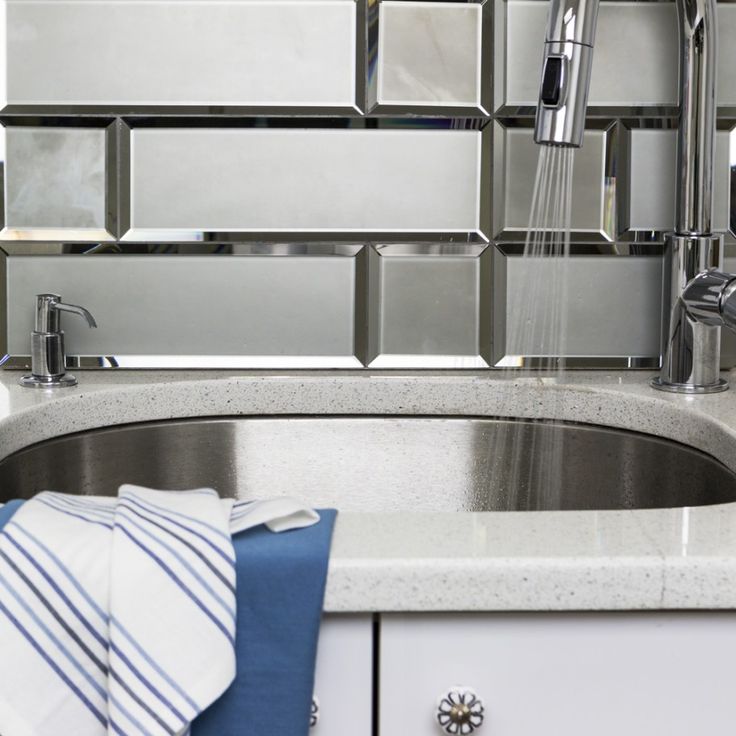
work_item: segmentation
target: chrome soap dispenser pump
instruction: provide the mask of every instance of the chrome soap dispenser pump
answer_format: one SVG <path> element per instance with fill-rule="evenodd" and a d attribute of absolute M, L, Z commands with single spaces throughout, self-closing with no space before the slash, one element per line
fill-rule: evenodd
<path fill-rule="evenodd" d="M 83 317 L 90 328 L 96 328 L 97 324 L 90 312 L 82 307 L 63 303 L 60 296 L 56 294 L 41 294 L 36 297 L 35 327 L 31 335 L 31 374 L 23 376 L 19 381 L 22 386 L 30 388 L 50 388 L 74 386 L 78 383 L 74 376 L 66 372 L 66 358 L 64 346 L 64 333 L 60 326 L 61 312 L 67 312 Z"/>

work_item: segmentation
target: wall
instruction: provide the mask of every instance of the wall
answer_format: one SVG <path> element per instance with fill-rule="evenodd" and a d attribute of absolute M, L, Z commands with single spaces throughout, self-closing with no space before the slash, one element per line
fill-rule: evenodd
<path fill-rule="evenodd" d="M 506 331 L 512 296 L 540 264 L 520 260 L 538 154 L 531 138 L 547 3 L 542 1 L 424 2 L 417 0 L 7 0 L 7 106 L 2 113 L 7 149 L 2 243 L 6 301 L 5 350 L 26 363 L 34 293 L 49 290 L 92 309 L 101 327 L 93 332 L 66 318 L 69 351 L 93 364 L 255 367 L 474 367 L 518 365 L 540 355 L 541 347 Z M 675 6 L 672 2 L 602 2 L 585 145 L 575 158 L 571 289 L 566 306 L 569 329 L 563 351 L 579 365 L 653 367 L 658 362 L 663 234 L 673 222 L 677 57 Z M 736 45 L 721 42 L 715 222 L 733 248 L 730 184 L 736 122 Z M 736 5 L 719 4 L 721 38 L 736 34 Z M 736 341 L 725 340 L 724 362 L 736 363 Z"/>

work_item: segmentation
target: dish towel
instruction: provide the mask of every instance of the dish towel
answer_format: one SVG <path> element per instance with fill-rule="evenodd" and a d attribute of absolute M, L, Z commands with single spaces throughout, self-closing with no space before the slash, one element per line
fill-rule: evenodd
<path fill-rule="evenodd" d="M 237 675 L 229 690 L 192 723 L 192 736 L 307 736 L 314 688 L 314 671 L 331 541 L 336 515 L 335 510 L 320 510 L 321 523 L 294 534 L 271 534 L 261 526 L 239 534 L 233 540 L 236 554 L 237 586 Z"/>
<path fill-rule="evenodd" d="M 122 486 L 117 498 L 76 497 L 50 492 L 41 493 L 18 508 L 0 531 L 0 731 L 5 736 L 101 736 L 105 734 L 167 736 L 189 733 L 190 723 L 226 690 L 235 676 L 236 595 L 235 556 L 231 535 L 265 523 L 272 532 L 315 525 L 320 516 L 293 499 L 238 503 L 220 499 L 212 488 L 178 492 Z"/>

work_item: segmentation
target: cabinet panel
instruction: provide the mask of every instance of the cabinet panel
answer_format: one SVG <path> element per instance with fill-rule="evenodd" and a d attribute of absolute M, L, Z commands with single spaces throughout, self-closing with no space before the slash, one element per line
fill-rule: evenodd
<path fill-rule="evenodd" d="M 316 667 L 315 695 L 319 703 L 318 723 L 309 731 L 314 736 L 370 736 L 372 732 L 372 697 L 373 622 L 370 616 L 340 616 L 326 616 L 321 628 Z"/>
<path fill-rule="evenodd" d="M 380 736 L 436 736 L 442 732 L 436 720 L 438 699 L 453 686 L 472 687 L 484 703 L 484 723 L 474 732 L 480 736 L 539 736 L 544 733 L 571 736 L 653 736 L 732 735 L 736 718 L 733 667 L 736 656 L 736 612 L 659 614 L 496 614 L 478 615 L 386 616 L 382 618 L 380 664 Z"/>

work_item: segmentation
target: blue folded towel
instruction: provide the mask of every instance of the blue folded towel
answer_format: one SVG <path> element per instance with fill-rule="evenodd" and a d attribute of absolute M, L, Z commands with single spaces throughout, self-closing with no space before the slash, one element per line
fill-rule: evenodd
<path fill-rule="evenodd" d="M 21 500 L 13 500 L 0 507 L 0 531 L 8 523 L 14 514 L 24 502 Z"/>
<path fill-rule="evenodd" d="M 307 736 L 314 682 L 314 669 L 331 540 L 336 514 L 333 510 L 321 510 L 321 523 L 298 531 L 272 534 L 262 527 L 243 532 L 234 537 L 237 581 L 236 679 L 225 693 L 192 723 L 192 736 L 259 736 L 266 733 L 282 736 Z"/>
<path fill-rule="evenodd" d="M 237 592 L 237 617 L 236 640 L 237 676 L 229 689 L 192 723 L 192 736 L 257 736 L 266 732 L 283 736 L 307 736 L 314 683 L 314 669 L 331 541 L 336 515 L 334 510 L 324 510 L 320 513 L 321 523 L 304 529 L 274 535 L 262 526 L 239 533 L 233 539 L 236 556 Z M 0 508 L 0 530 L 7 523 L 23 502 L 13 500 Z"/>

